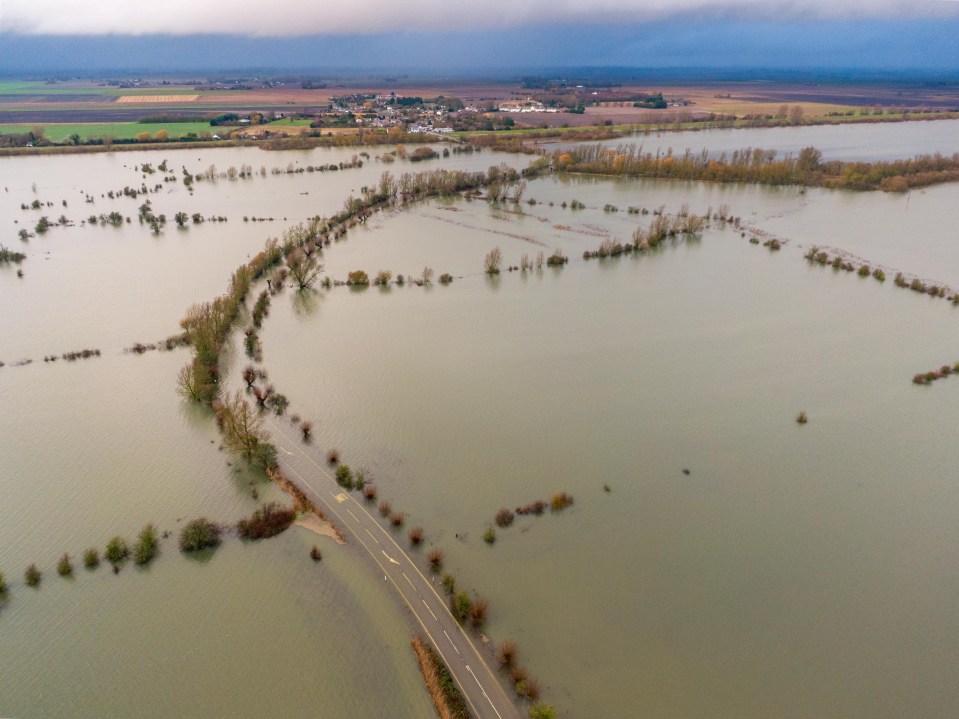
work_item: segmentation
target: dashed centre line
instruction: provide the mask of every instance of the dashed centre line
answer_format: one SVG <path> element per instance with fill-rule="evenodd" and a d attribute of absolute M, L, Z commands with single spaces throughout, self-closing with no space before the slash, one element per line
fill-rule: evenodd
<path fill-rule="evenodd" d="M 448 634 L 444 628 L 444 634 L 447 638 L 454 649 L 457 653 L 458 654 L 460 654 L 460 652 L 453 641 Z"/>
<path fill-rule="evenodd" d="M 373 540 L 375 542 L 379 545 L 379 540 L 377 540 L 375 536 L 371 533 L 369 529 L 364 528 L 367 533 Z"/>
<path fill-rule="evenodd" d="M 430 608 L 424 598 L 424 600 L 422 600 L 424 605 L 430 613 L 433 616 L 434 620 L 438 620 L 436 616 Z"/>

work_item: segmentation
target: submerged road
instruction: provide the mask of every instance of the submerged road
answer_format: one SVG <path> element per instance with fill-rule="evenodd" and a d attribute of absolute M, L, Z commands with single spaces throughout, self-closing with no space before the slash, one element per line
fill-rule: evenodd
<path fill-rule="evenodd" d="M 445 662 L 475 717 L 482 719 L 518 719 L 521 715 L 482 655 L 466 632 L 453 616 L 432 582 L 422 573 L 413 560 L 387 529 L 367 511 L 366 507 L 338 484 L 315 450 L 289 431 L 280 421 L 272 417 L 268 421 L 278 450 L 280 467 L 337 526 L 347 539 L 355 542 L 366 550 L 384 577 L 384 585 L 397 593 L 421 627 L 426 638 Z"/>

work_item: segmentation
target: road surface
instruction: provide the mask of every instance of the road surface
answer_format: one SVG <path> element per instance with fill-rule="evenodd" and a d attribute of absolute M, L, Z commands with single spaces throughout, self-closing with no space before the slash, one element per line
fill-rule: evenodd
<path fill-rule="evenodd" d="M 384 586 L 397 593 L 421 627 L 426 638 L 443 659 L 464 696 L 474 716 L 480 719 L 518 719 L 521 714 L 470 637 L 452 615 L 445 600 L 389 531 L 371 515 L 364 504 L 338 485 L 315 448 L 306 444 L 280 420 L 270 418 L 270 428 L 278 451 L 280 467 L 337 526 L 349 541 L 353 541 L 367 551 L 384 577 Z"/>

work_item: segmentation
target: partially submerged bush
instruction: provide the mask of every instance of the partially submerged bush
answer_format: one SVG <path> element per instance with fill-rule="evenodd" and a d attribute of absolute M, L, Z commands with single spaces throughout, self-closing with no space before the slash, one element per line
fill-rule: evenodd
<path fill-rule="evenodd" d="M 412 545 L 416 546 L 422 543 L 424 531 L 422 527 L 414 527 L 409 530 L 408 535 L 409 540 Z"/>
<path fill-rule="evenodd" d="M 497 513 L 495 519 L 496 524 L 501 527 L 508 527 L 514 522 L 514 513 L 507 508 L 502 508 Z"/>
<path fill-rule="evenodd" d="M 335 478 L 338 484 L 348 489 L 352 489 L 354 484 L 351 468 L 345 464 L 340 464 L 335 471 Z"/>
<path fill-rule="evenodd" d="M 190 521 L 181 531 L 179 539 L 180 551 L 187 552 L 197 551 L 218 546 L 220 542 L 221 526 L 203 517 Z"/>
<path fill-rule="evenodd" d="M 479 628 L 485 623 L 489 605 L 488 601 L 481 597 L 472 601 L 468 613 L 470 622 L 474 628 Z"/>
<path fill-rule="evenodd" d="M 67 576 L 72 575 L 73 567 L 71 559 L 68 553 L 64 553 L 59 560 L 57 567 L 58 574 L 61 576 Z"/>
<path fill-rule="evenodd" d="M 493 544 L 496 540 L 496 536 L 495 529 L 490 525 L 485 531 L 483 535 L 484 541 L 489 544 Z"/>
<path fill-rule="evenodd" d="M 99 565 L 100 561 L 98 550 L 95 548 L 90 548 L 85 551 L 83 556 L 84 566 L 89 569 L 95 568 Z"/>
<path fill-rule="evenodd" d="M 269 538 L 277 535 L 286 530 L 295 520 L 296 514 L 292 508 L 282 508 L 272 502 L 264 505 L 253 513 L 250 517 L 239 520 L 236 525 L 237 530 L 240 536 L 249 539 L 256 539 Z"/>
<path fill-rule="evenodd" d="M 518 648 L 515 642 L 511 640 L 505 640 L 500 645 L 497 652 L 497 659 L 502 666 L 508 669 L 514 666 L 518 657 Z"/>
<path fill-rule="evenodd" d="M 377 495 L 377 491 L 375 485 L 371 484 L 366 484 L 361 492 L 366 500 L 371 502 L 375 500 Z"/>
<path fill-rule="evenodd" d="M 401 527 L 405 520 L 405 514 L 402 512 L 393 512 L 390 516 L 389 521 L 393 527 Z"/>
<path fill-rule="evenodd" d="M 134 560 L 137 565 L 146 565 L 158 554 L 158 538 L 156 528 L 151 522 L 145 526 L 141 531 L 134 549 Z"/>
<path fill-rule="evenodd" d="M 445 558 L 445 553 L 442 549 L 436 548 L 431 548 L 427 554 L 427 559 L 433 572 L 437 571 L 442 567 L 443 561 Z"/>
<path fill-rule="evenodd" d="M 41 580 L 42 574 L 35 564 L 30 564 L 25 571 L 25 581 L 28 586 L 34 587 L 39 586 Z"/>
<path fill-rule="evenodd" d="M 125 540 L 119 536 L 115 536 L 108 542 L 104 556 L 112 565 L 118 565 L 127 559 L 129 555 L 129 548 Z"/>
<path fill-rule="evenodd" d="M 442 584 L 445 591 L 449 594 L 453 594 L 455 590 L 456 582 L 455 578 L 452 574 L 444 573 L 442 580 Z"/>
<path fill-rule="evenodd" d="M 565 492 L 561 492 L 552 495 L 550 504 L 553 511 L 559 511 L 573 504 L 573 497 Z"/>
<path fill-rule="evenodd" d="M 392 506 L 390 501 L 384 499 L 380 503 L 378 507 L 381 516 L 385 517 L 389 515 L 392 509 Z"/>
<path fill-rule="evenodd" d="M 321 561 L 322 557 L 321 553 L 317 546 L 313 545 L 310 552 L 310 556 L 313 561 L 317 562 Z"/>

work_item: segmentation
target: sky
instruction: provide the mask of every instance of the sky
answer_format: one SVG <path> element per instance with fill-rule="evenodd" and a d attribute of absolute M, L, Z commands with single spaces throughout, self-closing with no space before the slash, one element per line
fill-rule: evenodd
<path fill-rule="evenodd" d="M 122 70 L 161 71 L 268 68 L 297 71 L 434 69 L 440 73 L 549 67 L 736 67 L 797 68 L 820 67 L 947 71 L 959 68 L 959 0 L 600 0 L 349 0 L 173 0 L 139 3 L 128 0 L 0 0 L 0 73 Z"/>

